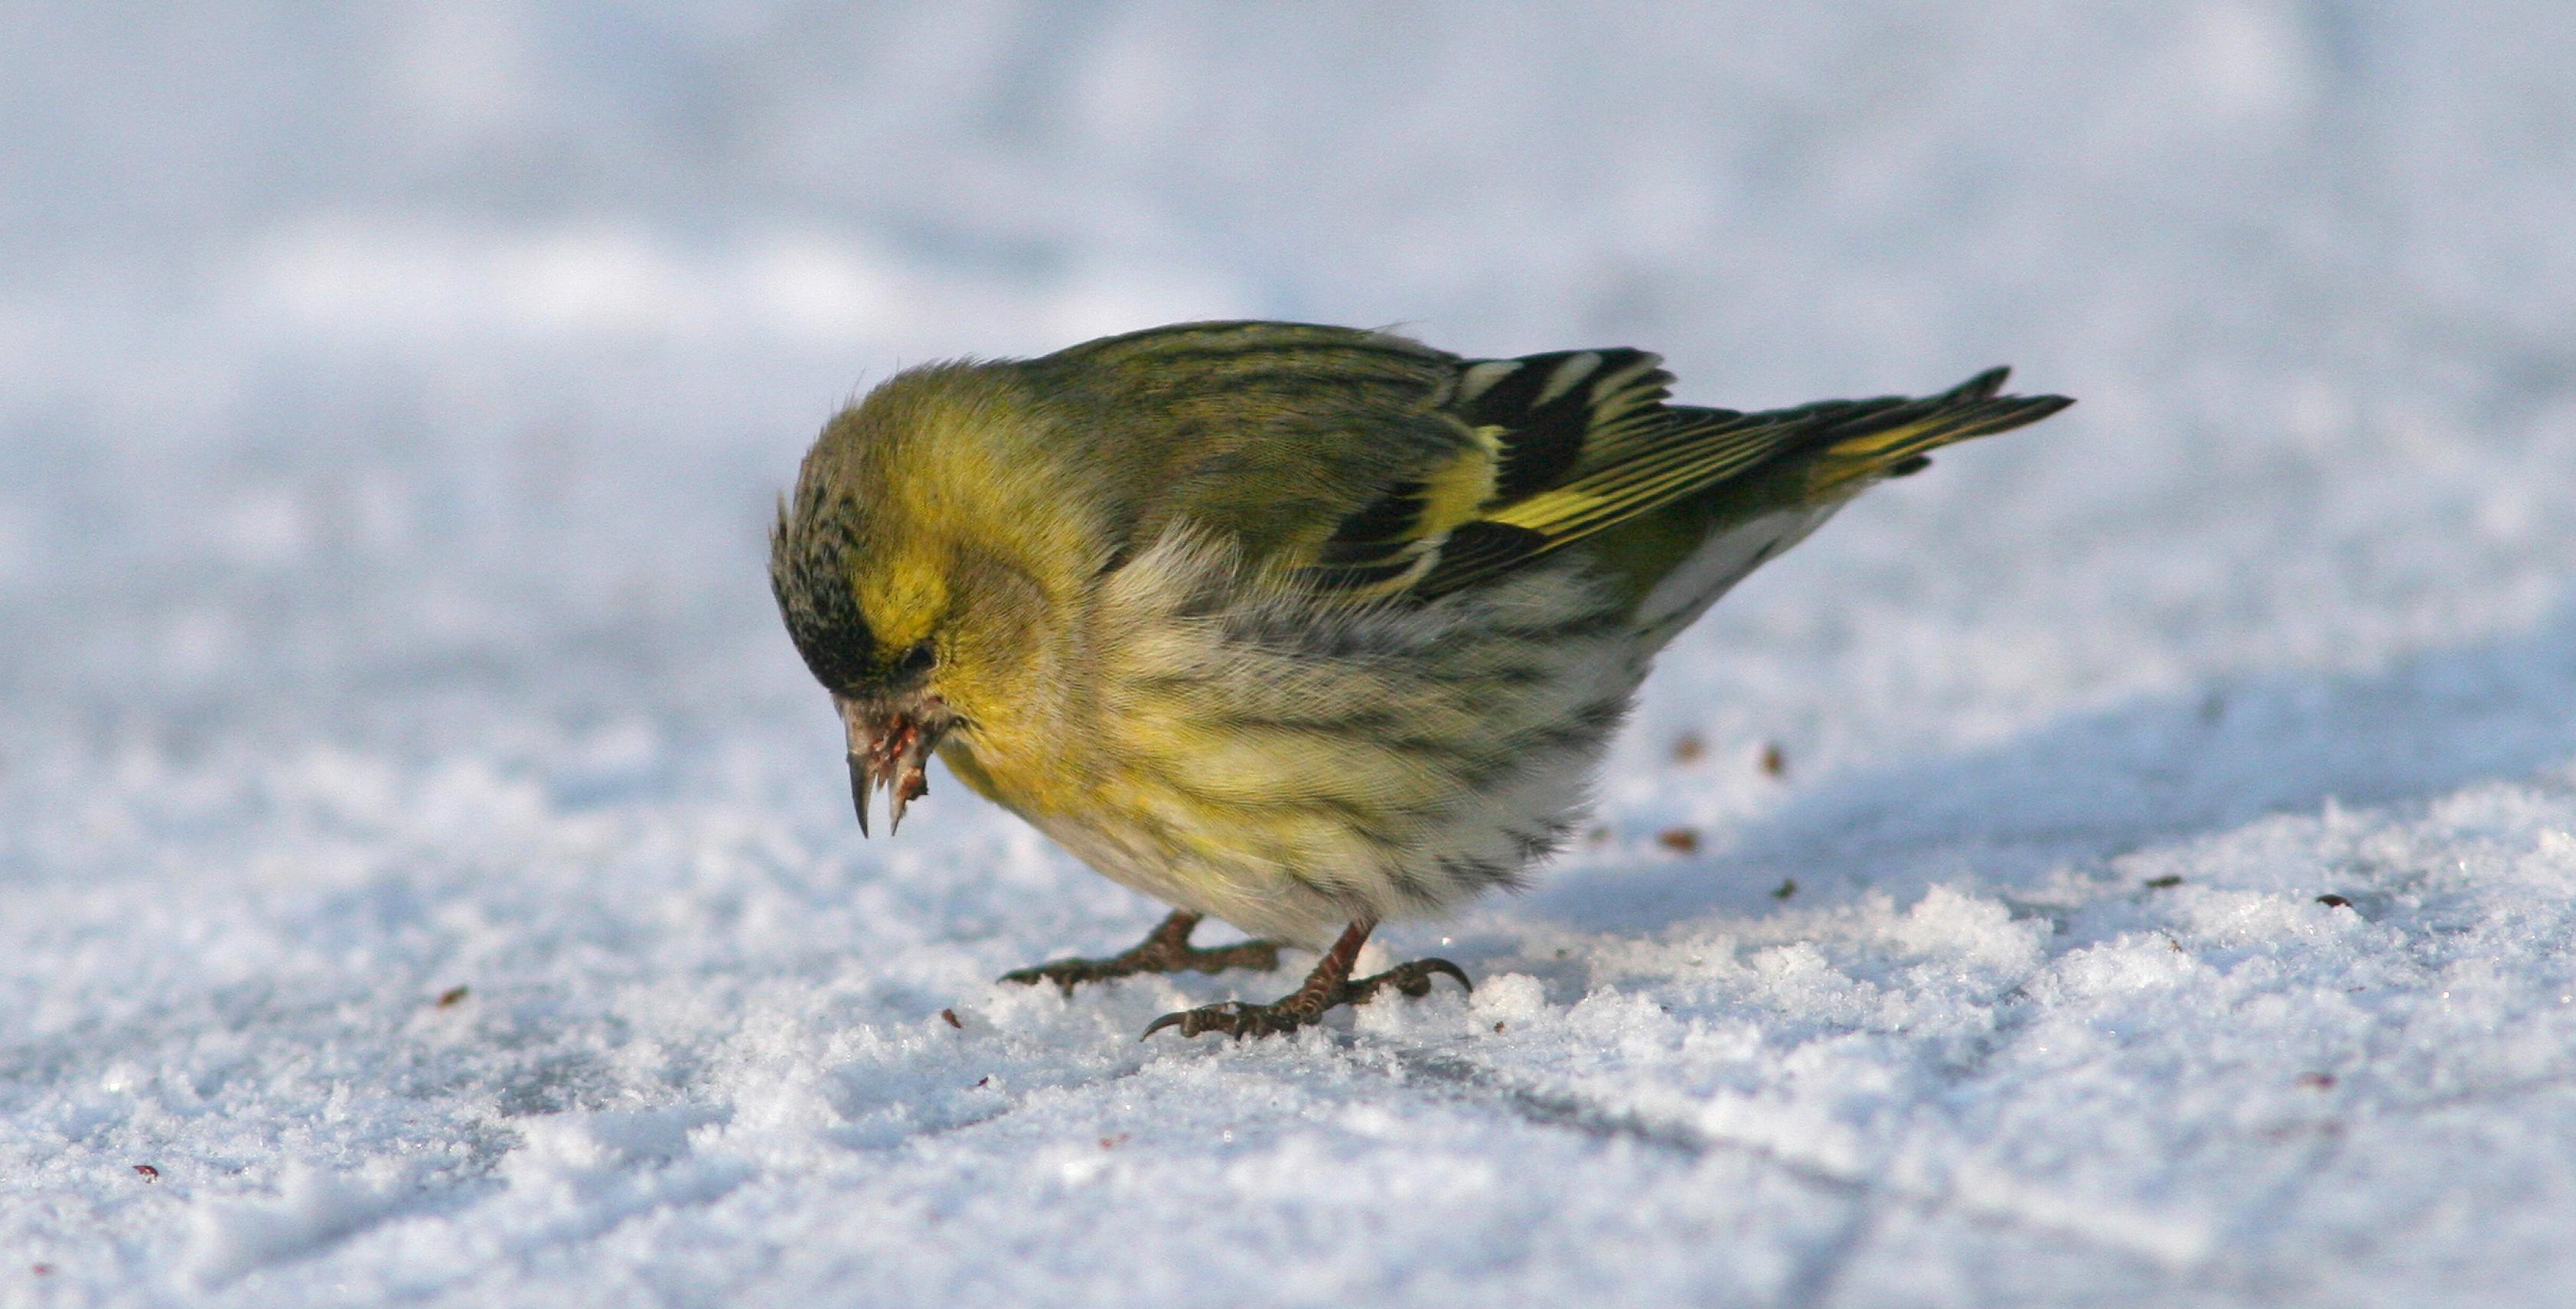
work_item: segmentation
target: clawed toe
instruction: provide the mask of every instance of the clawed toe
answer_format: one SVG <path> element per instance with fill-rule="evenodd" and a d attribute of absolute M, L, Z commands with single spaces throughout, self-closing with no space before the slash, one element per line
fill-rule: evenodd
<path fill-rule="evenodd" d="M 1257 939 L 1220 947 L 1196 948 L 1187 942 L 1201 916 L 1178 910 L 1137 946 L 1107 959 L 1069 958 L 1007 972 L 999 981 L 1028 985 L 1053 981 L 1069 997 L 1079 985 L 1147 973 L 1191 971 L 1214 973 L 1234 967 L 1266 972 L 1277 967 L 1279 942 Z"/>
<path fill-rule="evenodd" d="M 1473 984 L 1461 968 L 1447 959 L 1425 958 L 1400 965 L 1387 971 L 1348 983 L 1342 1003 L 1355 1004 L 1367 1002 L 1379 988 L 1391 986 L 1400 993 L 1411 998 L 1423 998 L 1431 992 L 1433 976 L 1447 976 L 1454 979 L 1465 989 L 1472 992 Z"/>
<path fill-rule="evenodd" d="M 1284 1004 L 1256 1005 L 1234 1001 L 1166 1014 L 1152 1022 L 1140 1037 L 1141 1041 L 1168 1027 L 1178 1027 L 1185 1038 L 1209 1032 L 1221 1032 L 1236 1039 L 1252 1036 L 1284 1035 L 1315 1022 L 1321 1014 L 1304 1012 Z"/>
<path fill-rule="evenodd" d="M 1117 967 L 1118 961 L 1072 958 L 1015 970 L 1002 975 L 999 981 L 1027 985 L 1052 982 L 1058 985 L 1069 998 L 1078 985 L 1122 976 L 1133 970 L 1122 970 Z"/>

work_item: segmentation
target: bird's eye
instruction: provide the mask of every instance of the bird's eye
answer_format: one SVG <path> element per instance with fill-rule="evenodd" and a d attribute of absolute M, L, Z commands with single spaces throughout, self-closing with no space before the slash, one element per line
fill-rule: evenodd
<path fill-rule="evenodd" d="M 926 673 L 932 666 L 935 656 L 931 642 L 925 640 L 912 647 L 896 663 L 894 671 L 898 676 L 911 677 Z"/>

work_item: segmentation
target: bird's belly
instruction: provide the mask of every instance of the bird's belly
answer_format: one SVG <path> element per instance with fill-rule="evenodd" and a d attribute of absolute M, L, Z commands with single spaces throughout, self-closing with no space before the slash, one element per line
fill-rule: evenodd
<path fill-rule="evenodd" d="M 1057 816 L 1034 819 L 1035 826 L 1093 868 L 1121 884 L 1172 905 L 1219 919 L 1254 935 L 1318 948 L 1363 911 L 1282 870 L 1281 866 L 1249 851 L 1259 848 L 1240 833 L 1222 828 L 1186 831 L 1164 817 L 1095 812 L 1076 818 Z"/>
<path fill-rule="evenodd" d="M 1320 892 L 1288 870 L 1346 865 L 1348 850 L 1336 847 L 1331 830 L 1281 821 L 1266 807 L 1213 803 L 1157 780 L 1165 771 L 1099 748 L 1020 756 L 953 741 L 941 751 L 951 771 L 970 788 L 1024 819 L 1069 852 L 1115 881 L 1175 906 L 1212 916 L 1258 934 L 1309 945 L 1320 945 L 1358 914 L 1347 900 Z M 1107 746 L 1106 733 L 1094 733 L 1089 744 Z"/>
<path fill-rule="evenodd" d="M 1090 641 L 1100 695 L 1062 731 L 1011 739 L 1011 748 L 979 753 L 977 785 L 1114 880 L 1261 935 L 1317 944 L 1348 922 L 1434 915 L 1488 888 L 1517 885 L 1529 865 L 1558 845 L 1584 809 L 1587 776 L 1620 721 L 1643 668 L 1626 615 L 1571 562 L 1416 606 L 1332 606 L 1280 591 L 1234 587 L 1231 607 L 1194 608 L 1212 590 L 1198 570 L 1224 564 L 1178 547 L 1158 547 L 1128 566 L 1104 593 Z"/>
<path fill-rule="evenodd" d="M 1036 826 L 1109 877 L 1167 902 L 1224 920 L 1257 935 L 1319 945 L 1350 921 L 1432 916 L 1495 886 L 1517 886 L 1530 864 L 1555 849 L 1583 812 L 1588 775 L 1624 710 L 1628 678 L 1580 697 L 1580 685 L 1531 688 L 1539 703 L 1491 700 L 1482 716 L 1451 719 L 1460 736 L 1446 739 L 1419 722 L 1363 732 L 1311 724 L 1244 726 L 1195 735 L 1160 736 L 1146 749 L 1130 739 L 1079 806 L 1021 809 Z"/>

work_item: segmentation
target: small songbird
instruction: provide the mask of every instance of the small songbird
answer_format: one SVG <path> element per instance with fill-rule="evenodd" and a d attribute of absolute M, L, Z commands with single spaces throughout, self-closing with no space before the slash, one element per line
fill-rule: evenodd
<path fill-rule="evenodd" d="M 1302 987 L 1274 1004 L 1232 1002 L 1166 1015 L 1146 1031 L 1286 1033 L 1388 987 L 1418 997 L 1456 965 L 1429 958 L 1354 980 L 1355 956 L 1378 922 L 1437 914 L 1489 889 L 1518 887 L 1585 813 L 1589 779 L 1657 652 L 1736 582 L 1878 481 L 1922 469 L 1933 448 L 2035 422 L 2072 402 L 2002 395 L 2002 367 L 1933 397 L 1834 401 L 1754 414 L 1666 403 L 1672 378 L 1654 354 L 1620 347 L 1468 360 L 1387 332 L 1271 322 L 1205 322 L 1117 335 L 1030 360 L 941 362 L 900 372 L 828 421 L 780 510 L 772 541 L 772 588 L 794 644 L 839 711 L 862 833 L 873 789 L 888 789 L 890 831 L 925 791 L 928 756 L 1113 879 L 1177 907 L 1142 944 L 1112 958 L 1056 960 L 1004 979 L 1064 986 L 1146 972 L 1275 967 L 1282 944 L 1324 951 Z M 1215 949 L 1188 942 L 1208 914 L 1261 938 Z"/>

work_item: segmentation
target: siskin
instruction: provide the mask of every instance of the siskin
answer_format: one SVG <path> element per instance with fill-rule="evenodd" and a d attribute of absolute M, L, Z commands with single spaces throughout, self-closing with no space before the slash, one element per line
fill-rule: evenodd
<path fill-rule="evenodd" d="M 1075 984 L 1145 972 L 1275 967 L 1281 944 L 1324 949 L 1305 984 L 1275 1004 L 1224 1003 L 1164 1016 L 1146 1031 L 1286 1033 L 1386 988 L 1418 997 L 1456 965 L 1429 958 L 1354 980 L 1355 956 L 1380 921 L 1436 914 L 1495 887 L 1517 887 L 1583 815 L 1591 774 L 1657 652 L 1730 587 L 1877 481 L 1918 471 L 1934 448 L 2041 420 L 2069 399 L 2003 396 L 2001 367 L 1931 398 L 1834 401 L 1757 414 L 1673 404 L 1658 356 L 1625 347 L 1467 360 L 1390 333 L 1267 321 L 1183 324 L 1097 340 L 1032 360 L 939 363 L 900 372 L 824 426 L 772 537 L 772 589 L 794 643 L 845 724 L 852 795 L 864 833 L 872 790 L 888 789 L 890 828 L 925 791 L 928 756 L 1113 879 L 1178 907 L 1140 946 L 1106 959 L 1067 959 L 1008 974 L 1007 981 Z M 1191 930 L 1210 914 L 1260 938 L 1219 949 L 1190 946 Z"/>

